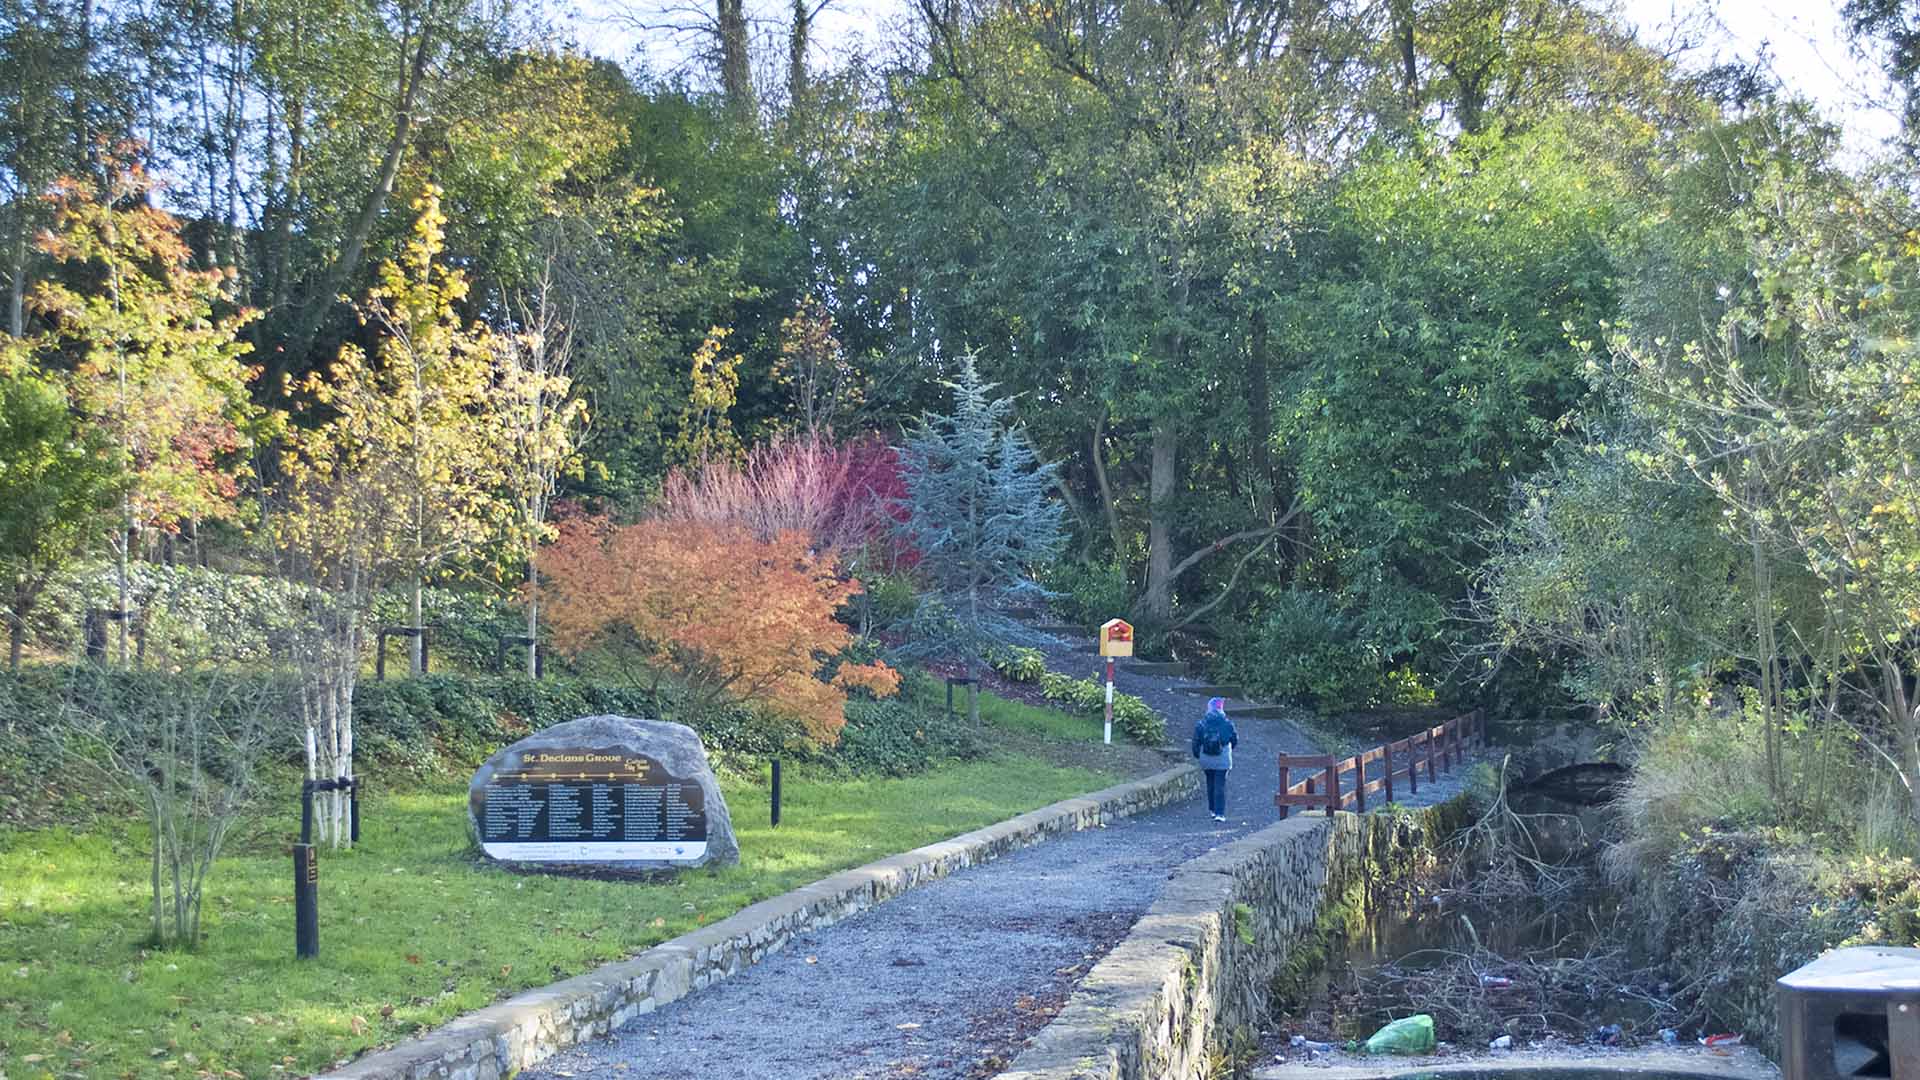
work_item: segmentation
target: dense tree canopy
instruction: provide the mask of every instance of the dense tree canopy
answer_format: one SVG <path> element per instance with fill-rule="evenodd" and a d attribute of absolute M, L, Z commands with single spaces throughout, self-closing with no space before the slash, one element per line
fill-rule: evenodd
<path fill-rule="evenodd" d="M 1480 693 L 1516 667 L 1568 676 L 1528 711 L 1579 701 L 1610 717 L 1667 707 L 1704 672 L 1746 671 L 1771 710 L 1789 709 L 1784 641 L 1824 632 L 1822 679 L 1912 673 L 1883 643 L 1905 632 L 1906 443 L 1886 432 L 1906 354 L 1905 291 L 1913 215 L 1899 183 L 1840 163 L 1832 133 L 1754 71 L 1689 71 L 1592 0 L 1255 0 L 912 3 L 878 48 L 823 64 L 806 6 L 767 56 L 730 0 L 687 27 L 704 65 L 662 80 L 565 47 L 540 9 L 433 0 L 139 5 L 45 0 L 0 20 L 0 259 L 10 279 L 9 355 L 27 357 L 18 407 L 37 416 L 56 389 L 79 416 L 98 411 L 100 357 L 200 355 L 225 426 L 194 487 L 151 506 L 153 454 L 101 482 L 132 497 L 138 522 L 232 516 L 263 491 L 319 511 L 373 491 L 411 505 L 411 541 L 382 528 L 376 545 L 418 577 L 522 577 L 549 500 L 631 521 L 820 523 L 784 502 L 741 510 L 780 462 L 883 462 L 971 363 L 1037 456 L 1035 500 L 1062 516 L 1068 542 L 1041 572 L 1073 619 L 1134 615 L 1149 646 L 1272 672 L 1326 636 L 1365 678 L 1277 680 L 1331 704 Z M 936 570 L 872 540 L 889 516 L 866 509 L 839 558 L 874 586 L 937 594 Z M 421 466 L 402 484 L 327 435 L 355 414 L 350 381 L 393 414 L 380 445 Z M 1911 19 L 1902 4 L 1851 3 L 1851 26 L 1911 83 Z M 513 462 L 496 429 L 521 433 L 552 409 L 565 430 L 539 463 Z M 114 324 L 114 282 L 158 282 L 172 306 Z M 565 341 L 565 378 L 526 374 L 526 344 Z M 1787 599 L 1845 600 L 1845 619 L 1772 618 Z M 126 222 L 154 240 L 140 256 L 86 221 Z M 129 165 L 166 179 L 163 188 L 128 187 Z M 1726 395 L 1743 395 L 1746 427 L 1726 423 Z M 811 488 L 793 475 L 773 484 L 789 502 Z M 1666 568 L 1654 581 L 1623 568 L 1633 558 Z M 247 348 L 268 378 L 241 378 Z M 250 426 L 261 408 L 290 426 Z"/>

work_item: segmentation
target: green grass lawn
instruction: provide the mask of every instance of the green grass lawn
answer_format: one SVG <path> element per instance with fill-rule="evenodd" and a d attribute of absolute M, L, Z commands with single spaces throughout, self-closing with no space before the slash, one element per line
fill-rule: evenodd
<path fill-rule="evenodd" d="M 1099 742 L 1103 736 L 1101 720 L 1072 715 L 1057 709 L 1034 706 L 983 691 L 980 696 L 980 710 L 983 723 L 1062 741 L 1083 742 Z"/>
<path fill-rule="evenodd" d="M 635 884 L 504 873 L 476 863 L 464 827 L 465 779 L 450 779 L 405 791 L 370 791 L 363 813 L 363 843 L 351 853 L 323 853 L 320 872 L 321 956 L 295 961 L 289 843 L 297 827 L 292 810 L 237 839 L 208 882 L 205 945 L 193 952 L 145 951 L 147 847 L 140 827 L 0 831 L 0 1078 L 155 1076 L 258 1077 L 316 1072 L 367 1047 L 390 1043 L 520 990 L 584 972 L 844 868 L 950 836 L 1110 783 L 1111 775 L 1004 756 L 903 779 L 860 780 L 789 773 L 780 828 L 768 827 L 768 792 L 750 782 L 723 782 L 743 856 L 736 869 L 685 872 L 669 883 Z"/>
<path fill-rule="evenodd" d="M 1003 697 L 990 691 L 980 690 L 979 707 L 981 722 L 985 726 L 1072 743 L 1099 742 L 1102 737 L 1101 720 L 1072 715 L 1057 708 L 1033 705 Z M 944 691 L 936 687 L 917 700 L 917 704 L 933 714 L 945 713 Z M 953 709 L 960 719 L 965 720 L 967 709 L 965 690 L 956 690 Z"/>

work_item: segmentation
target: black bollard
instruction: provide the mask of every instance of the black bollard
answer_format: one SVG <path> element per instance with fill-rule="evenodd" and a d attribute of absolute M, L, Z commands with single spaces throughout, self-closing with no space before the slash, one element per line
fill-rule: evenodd
<path fill-rule="evenodd" d="M 782 786 L 782 761 L 776 757 L 772 763 L 771 820 L 772 826 L 776 827 L 780 824 L 781 816 Z"/>
<path fill-rule="evenodd" d="M 350 839 L 357 844 L 360 838 L 360 812 L 358 794 L 358 777 L 320 780 L 303 780 L 301 790 L 301 841 L 293 847 L 296 921 L 296 956 L 303 958 L 318 956 L 318 907 L 317 892 L 318 870 L 317 849 L 313 842 L 315 809 L 314 796 L 317 791 L 343 791 L 348 799 L 348 827 Z"/>
<path fill-rule="evenodd" d="M 293 846 L 294 882 L 296 918 L 296 956 L 300 958 L 318 957 L 318 915 L 317 892 L 318 870 L 317 853 L 313 845 L 305 843 Z"/>

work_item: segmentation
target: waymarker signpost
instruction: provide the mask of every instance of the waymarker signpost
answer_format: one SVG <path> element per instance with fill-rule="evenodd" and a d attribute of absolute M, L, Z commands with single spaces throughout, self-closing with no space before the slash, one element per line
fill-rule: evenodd
<path fill-rule="evenodd" d="M 1134 628 L 1123 620 L 1115 618 L 1103 624 L 1100 629 L 1099 641 L 1100 655 L 1106 659 L 1104 742 L 1111 745 L 1114 694 L 1115 658 L 1133 656 Z"/>

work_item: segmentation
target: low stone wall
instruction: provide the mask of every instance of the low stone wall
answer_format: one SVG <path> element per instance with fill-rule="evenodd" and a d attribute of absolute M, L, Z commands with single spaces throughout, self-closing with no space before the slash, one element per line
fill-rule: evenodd
<path fill-rule="evenodd" d="M 1392 864 L 1432 853 L 1431 838 L 1446 829 L 1458 803 L 1404 812 L 1295 816 L 1188 862 L 1171 878 L 1161 896 L 1128 936 L 1094 967 L 1060 1013 L 997 1080 L 1198 1080 L 1220 1074 L 1217 1067 L 1267 1019 L 1271 988 L 1319 949 L 1316 930 L 1335 907 L 1344 918 L 1371 899 L 1366 893 L 1390 881 Z"/>
<path fill-rule="evenodd" d="M 1003 822 L 837 874 L 787 894 L 752 905 L 729 918 L 578 977 L 528 992 L 461 1018 L 425 1036 L 363 1057 L 324 1076 L 339 1080 L 498 1080 L 579 1042 L 603 1036 L 632 1019 L 756 964 L 800 933 L 826 926 L 936 879 L 1059 834 L 1096 826 L 1185 798 L 1196 790 L 1199 773 L 1192 765 L 1181 765 L 1150 777 L 1044 807 Z"/>

